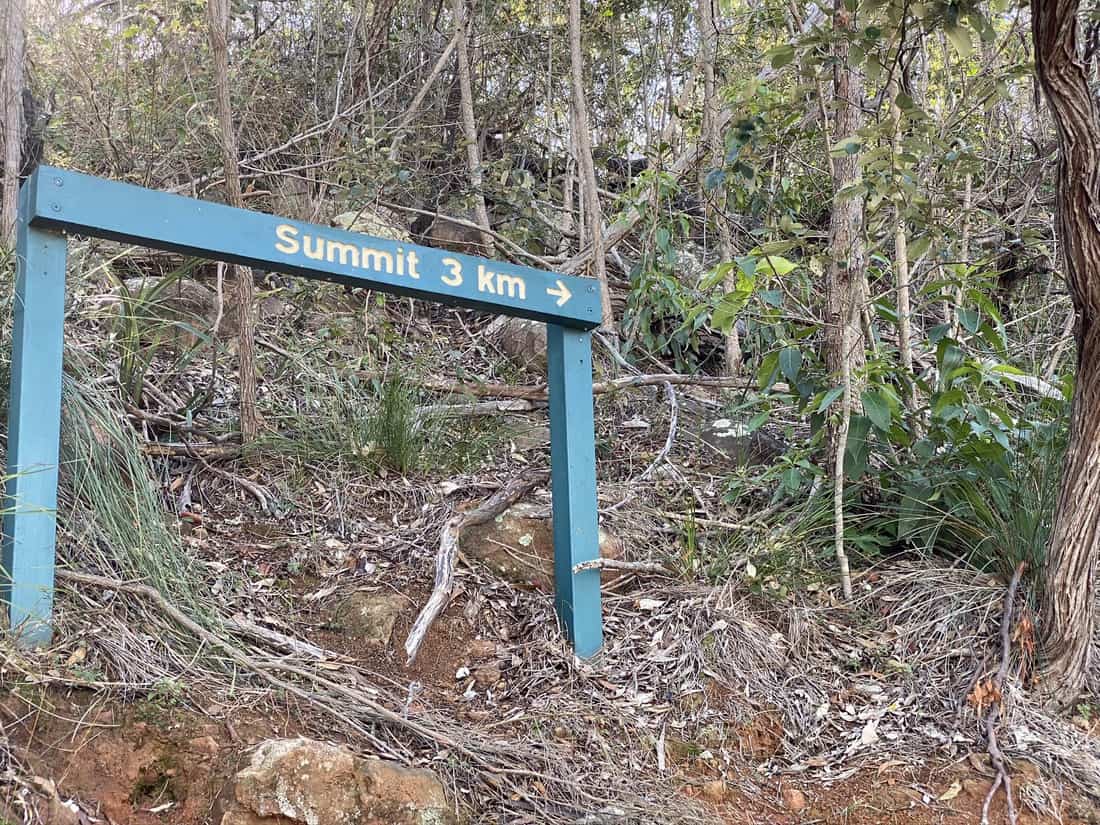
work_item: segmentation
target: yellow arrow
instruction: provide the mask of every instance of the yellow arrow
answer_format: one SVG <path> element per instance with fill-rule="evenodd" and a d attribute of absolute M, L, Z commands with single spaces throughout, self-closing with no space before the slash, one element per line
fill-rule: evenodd
<path fill-rule="evenodd" d="M 561 280 L 556 280 L 557 289 L 548 287 L 546 290 L 547 294 L 557 297 L 556 305 L 559 307 L 563 306 L 572 296 L 572 294 Z"/>

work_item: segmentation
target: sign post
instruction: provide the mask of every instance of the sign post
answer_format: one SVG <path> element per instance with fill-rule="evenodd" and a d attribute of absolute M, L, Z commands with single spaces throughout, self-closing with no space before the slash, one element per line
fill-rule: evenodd
<path fill-rule="evenodd" d="M 290 274 L 537 320 L 547 323 L 556 609 L 578 656 L 590 657 L 603 645 L 598 569 L 574 573 L 575 564 L 598 558 L 591 350 L 591 330 L 600 324 L 600 299 L 594 280 L 503 263 L 414 244 L 382 239 L 152 190 L 49 167 L 40 167 L 23 186 L 20 199 L 2 568 L 0 596 L 7 604 L 11 627 L 27 645 L 50 640 L 54 574 L 66 233 L 87 235 Z"/>

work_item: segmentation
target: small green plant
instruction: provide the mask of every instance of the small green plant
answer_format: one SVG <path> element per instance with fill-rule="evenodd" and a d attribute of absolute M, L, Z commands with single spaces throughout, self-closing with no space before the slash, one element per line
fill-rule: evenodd
<path fill-rule="evenodd" d="M 376 406 L 368 426 L 369 448 L 375 452 L 384 464 L 401 473 L 405 473 L 417 467 L 419 460 L 431 438 L 431 430 L 436 425 L 430 416 L 422 415 L 418 410 L 419 395 L 415 388 L 400 376 L 391 373 L 381 380 L 376 390 Z"/>
<path fill-rule="evenodd" d="M 194 270 L 196 263 L 190 262 L 151 282 L 143 280 L 139 288 L 132 292 L 126 281 L 111 266 L 106 268 L 119 293 L 119 309 L 113 333 L 119 354 L 119 383 L 129 402 L 140 404 L 144 390 L 145 378 L 158 356 L 171 351 L 175 362 L 172 369 L 179 369 L 186 365 L 202 347 L 210 341 L 209 336 L 196 327 L 198 318 L 166 304 L 170 288 L 179 284 Z"/>
<path fill-rule="evenodd" d="M 149 701 L 165 709 L 176 707 L 180 705 L 184 692 L 182 684 L 174 679 L 162 679 L 155 684 L 147 697 Z"/>
<path fill-rule="evenodd" d="M 686 576 L 692 576 L 699 566 L 698 530 L 693 506 L 689 506 L 686 511 L 681 534 L 681 566 Z"/>

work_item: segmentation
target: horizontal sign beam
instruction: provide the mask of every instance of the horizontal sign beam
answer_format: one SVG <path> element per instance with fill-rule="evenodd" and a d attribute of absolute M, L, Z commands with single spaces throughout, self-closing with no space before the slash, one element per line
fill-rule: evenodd
<path fill-rule="evenodd" d="M 42 165 L 28 183 L 30 225 L 121 241 L 279 272 L 471 308 L 586 329 L 597 327 L 602 319 L 597 281 L 518 266 L 408 243 L 379 238 L 153 190 Z"/>

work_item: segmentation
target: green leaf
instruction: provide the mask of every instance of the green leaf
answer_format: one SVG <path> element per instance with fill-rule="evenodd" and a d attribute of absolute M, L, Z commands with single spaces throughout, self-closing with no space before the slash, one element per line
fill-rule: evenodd
<path fill-rule="evenodd" d="M 833 157 L 843 157 L 847 155 L 853 155 L 858 153 L 862 145 L 862 141 L 858 135 L 851 135 L 839 141 L 830 148 L 830 155 Z"/>
<path fill-rule="evenodd" d="M 790 383 L 794 383 L 797 379 L 802 363 L 802 355 L 799 349 L 795 347 L 786 347 L 779 352 L 779 362 L 780 370 Z"/>
<path fill-rule="evenodd" d="M 973 44 L 969 30 L 962 26 L 945 26 L 944 31 L 947 37 L 961 57 L 967 57 L 973 52 Z"/>
<path fill-rule="evenodd" d="M 966 330 L 972 334 L 977 332 L 980 319 L 979 314 L 974 310 L 963 308 L 958 308 L 958 317 L 959 321 Z"/>
<path fill-rule="evenodd" d="M 769 353 L 763 358 L 757 375 L 758 385 L 761 390 L 765 390 L 771 387 L 774 383 L 778 375 L 779 370 L 778 363 L 778 352 L 772 352 Z"/>
<path fill-rule="evenodd" d="M 926 235 L 918 238 L 908 245 L 907 250 L 907 256 L 910 261 L 916 261 L 927 253 L 931 245 L 931 237 Z"/>
<path fill-rule="evenodd" d="M 776 307 L 782 306 L 784 299 L 783 292 L 780 290 L 763 290 L 758 293 L 762 301 L 771 306 Z"/>
<path fill-rule="evenodd" d="M 851 480 L 858 480 L 866 470 L 870 449 L 869 435 L 871 427 L 871 422 L 866 416 L 853 415 L 850 420 L 847 446 L 845 452 L 845 474 Z"/>
<path fill-rule="evenodd" d="M 712 191 L 720 187 L 724 182 L 726 178 L 726 173 L 723 169 L 718 168 L 710 170 L 706 176 L 704 183 L 705 190 Z"/>
<path fill-rule="evenodd" d="M 979 332 L 980 336 L 997 352 L 1004 352 L 1006 348 L 1006 343 L 1000 330 L 987 323 L 981 325 Z"/>
<path fill-rule="evenodd" d="M 943 338 L 937 347 L 937 358 L 941 374 L 945 376 L 953 371 L 963 364 L 965 360 L 965 356 L 962 350 L 956 345 L 952 339 Z"/>
<path fill-rule="evenodd" d="M 787 44 L 771 49 L 767 54 L 770 60 L 773 69 L 779 69 L 792 62 L 795 56 L 795 51 L 793 45 Z"/>
<path fill-rule="evenodd" d="M 831 389 L 823 394 L 815 410 L 816 413 L 824 412 L 834 401 L 842 395 L 844 390 L 843 386 L 839 386 Z"/>
<path fill-rule="evenodd" d="M 786 275 L 798 268 L 797 264 L 779 255 L 769 255 L 757 262 L 756 271 L 761 272 L 766 275 L 773 274 L 781 277 Z"/>
<path fill-rule="evenodd" d="M 890 406 L 879 392 L 874 390 L 865 390 L 861 396 L 865 413 L 875 427 L 884 433 L 889 431 L 892 423 L 892 416 Z"/>
<path fill-rule="evenodd" d="M 792 495 L 798 491 L 802 484 L 802 476 L 799 470 L 794 467 L 790 467 L 781 474 L 781 482 L 786 492 Z"/>
<path fill-rule="evenodd" d="M 748 433 L 752 433 L 758 429 L 768 420 L 770 413 L 766 409 L 756 414 L 749 420 L 745 426 Z"/>
<path fill-rule="evenodd" d="M 723 333 L 728 332 L 734 324 L 739 314 L 743 311 L 746 301 L 739 301 L 735 292 L 724 295 L 713 311 L 711 317 L 711 326 Z"/>
<path fill-rule="evenodd" d="M 704 291 L 709 291 L 724 281 L 734 264 L 728 261 L 719 263 L 714 269 L 701 280 L 700 285 L 700 289 Z"/>

